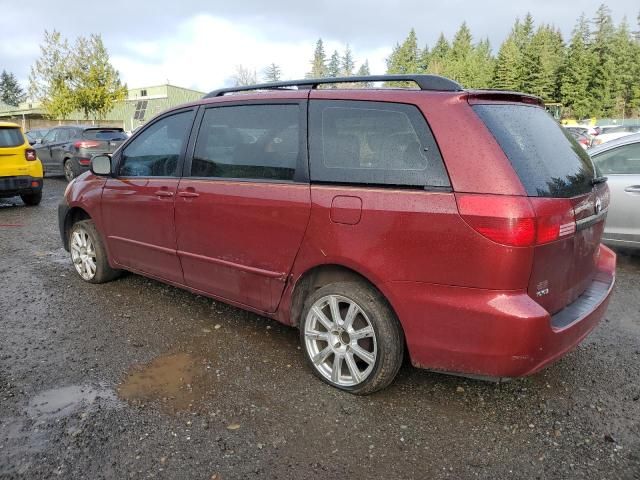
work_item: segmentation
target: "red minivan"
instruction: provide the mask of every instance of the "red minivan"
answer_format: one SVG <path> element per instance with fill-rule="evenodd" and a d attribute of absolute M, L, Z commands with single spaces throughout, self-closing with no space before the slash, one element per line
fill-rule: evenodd
<path fill-rule="evenodd" d="M 536 372 L 576 346 L 603 318 L 615 278 L 616 255 L 600 243 L 609 202 L 606 178 L 598 176 L 588 155 L 546 112 L 539 98 L 519 93 L 462 89 L 456 82 L 429 74 L 300 80 L 213 91 L 201 100 L 166 111 L 147 123 L 111 156 L 94 156 L 91 170 L 70 183 L 59 209 L 60 234 L 78 273 L 87 282 L 100 283 L 115 278 L 119 270 L 128 270 L 259 313 L 298 328 L 304 353 L 313 372 L 330 385 L 359 395 L 376 391 L 391 383 L 406 353 L 415 367 L 493 379 L 523 376 Z M 419 88 L 326 88 L 332 83 L 413 81 Z"/>

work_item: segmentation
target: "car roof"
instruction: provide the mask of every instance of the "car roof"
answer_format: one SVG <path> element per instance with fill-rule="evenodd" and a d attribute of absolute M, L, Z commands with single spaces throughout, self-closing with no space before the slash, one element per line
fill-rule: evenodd
<path fill-rule="evenodd" d="M 640 133 L 634 133 L 609 141 L 588 150 L 589 155 L 595 155 L 619 146 L 640 142 Z"/>
<path fill-rule="evenodd" d="M 4 122 L 0 121 L 0 127 L 20 128 L 20 125 L 10 122 Z"/>

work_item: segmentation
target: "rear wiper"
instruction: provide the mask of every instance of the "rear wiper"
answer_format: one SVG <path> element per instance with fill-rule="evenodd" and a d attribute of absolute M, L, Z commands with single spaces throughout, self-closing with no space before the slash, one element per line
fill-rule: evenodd
<path fill-rule="evenodd" d="M 604 176 L 598 176 L 600 177 L 595 177 L 591 180 L 591 184 L 594 185 L 605 183 L 608 179 L 608 177 Z"/>

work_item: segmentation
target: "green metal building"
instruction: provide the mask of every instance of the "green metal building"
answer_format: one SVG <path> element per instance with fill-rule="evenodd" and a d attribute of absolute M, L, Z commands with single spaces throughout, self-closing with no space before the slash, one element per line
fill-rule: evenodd
<path fill-rule="evenodd" d="M 0 121 L 9 121 L 17 123 L 26 131 L 37 128 L 43 128 L 67 124 L 96 124 L 121 127 L 128 131 L 132 131 L 159 113 L 171 107 L 202 98 L 205 92 L 202 92 L 167 84 L 163 85 L 129 89 L 127 99 L 117 103 L 112 111 L 102 120 L 98 122 L 95 118 L 86 120 L 83 113 L 79 111 L 71 113 L 66 120 L 48 119 L 45 115 L 44 110 L 37 104 L 26 102 L 17 107 L 0 104 Z"/>

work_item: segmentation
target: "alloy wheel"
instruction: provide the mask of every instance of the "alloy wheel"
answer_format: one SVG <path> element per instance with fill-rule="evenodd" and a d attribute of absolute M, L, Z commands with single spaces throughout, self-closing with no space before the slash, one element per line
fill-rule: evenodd
<path fill-rule="evenodd" d="M 317 300 L 309 310 L 305 323 L 304 337 L 306 349 L 314 368 L 325 378 L 334 384 L 343 387 L 351 387 L 363 383 L 373 371 L 378 354 L 376 336 L 372 323 L 362 308 L 355 301 L 340 295 L 327 295 Z"/>
<path fill-rule="evenodd" d="M 97 268 L 96 261 L 96 254 L 95 247 L 89 234 L 84 228 L 76 228 L 71 235 L 70 248 L 72 261 L 79 275 L 85 280 L 90 280 L 95 277 Z"/>

